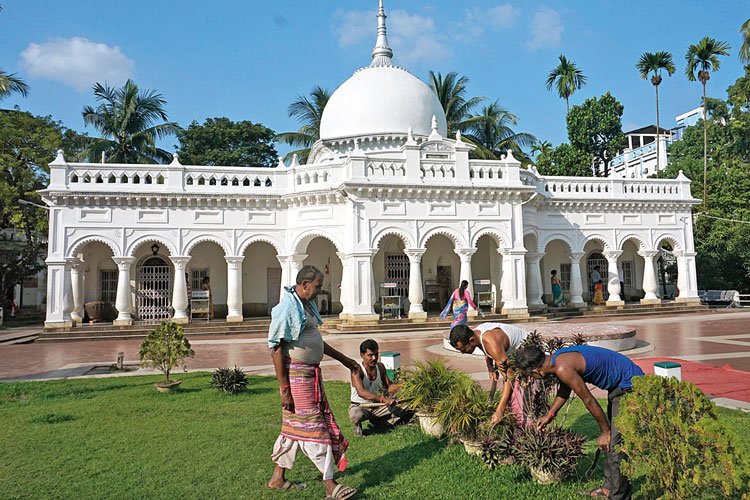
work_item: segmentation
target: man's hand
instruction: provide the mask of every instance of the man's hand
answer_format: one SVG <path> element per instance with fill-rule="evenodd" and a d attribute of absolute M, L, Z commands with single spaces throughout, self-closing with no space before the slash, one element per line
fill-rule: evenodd
<path fill-rule="evenodd" d="M 598 438 L 597 443 L 599 450 L 607 451 L 609 449 L 610 443 L 611 438 L 610 431 L 605 431 L 607 432 L 602 432 Z"/>
<path fill-rule="evenodd" d="M 382 402 L 387 406 L 391 406 L 395 404 L 396 402 L 397 401 L 393 398 L 388 397 L 384 397 Z"/>
<path fill-rule="evenodd" d="M 495 411 L 492 416 L 490 422 L 491 425 L 496 425 L 502 420 L 504 412 L 501 412 Z"/>
<path fill-rule="evenodd" d="M 295 412 L 294 400 L 293 399 L 290 387 L 287 386 L 281 389 L 281 402 L 283 409 L 291 413 Z"/>
<path fill-rule="evenodd" d="M 492 382 L 497 382 L 499 379 L 499 374 L 498 370 L 494 369 L 496 370 L 490 370 L 489 373 L 489 377 Z"/>
<path fill-rule="evenodd" d="M 538 429 L 542 429 L 548 425 L 554 418 L 554 414 L 553 414 L 549 412 L 548 413 L 541 417 L 542 418 L 537 419 L 536 424 Z"/>

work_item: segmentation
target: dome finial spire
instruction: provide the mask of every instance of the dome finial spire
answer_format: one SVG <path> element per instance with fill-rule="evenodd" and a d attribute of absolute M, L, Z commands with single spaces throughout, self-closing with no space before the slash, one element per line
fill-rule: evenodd
<path fill-rule="evenodd" d="M 388 44 L 386 32 L 386 15 L 383 6 L 383 1 L 379 0 L 379 8 L 377 16 L 378 20 L 377 35 L 376 43 L 372 53 L 372 61 L 369 67 L 378 67 L 393 66 L 392 59 L 393 53 Z"/>

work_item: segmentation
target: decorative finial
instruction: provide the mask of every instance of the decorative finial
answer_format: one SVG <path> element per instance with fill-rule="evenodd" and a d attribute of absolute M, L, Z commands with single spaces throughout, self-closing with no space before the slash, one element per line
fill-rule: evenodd
<path fill-rule="evenodd" d="M 171 165 L 180 165 L 179 161 L 179 157 L 177 153 L 175 153 L 171 156 L 173 156 L 173 161 L 172 159 Z"/>
<path fill-rule="evenodd" d="M 391 48 L 389 47 L 386 32 L 386 15 L 384 11 L 382 0 L 379 0 L 379 8 L 377 16 L 378 20 L 377 35 L 376 43 L 372 53 L 372 61 L 369 67 L 390 67 L 394 66 L 391 59 L 393 55 Z"/>
<path fill-rule="evenodd" d="M 299 164 L 298 155 L 295 153 L 293 156 L 292 161 L 290 165 L 290 167 L 295 167 L 301 165 Z"/>
<path fill-rule="evenodd" d="M 441 138 L 443 137 L 439 134 L 438 129 L 438 124 L 437 119 L 435 115 L 432 116 L 431 125 L 431 132 L 428 138 L 430 141 L 443 139 Z"/>
<path fill-rule="evenodd" d="M 106 152 L 104 151 L 102 151 L 101 156 L 101 162 L 102 164 L 105 163 L 106 156 Z"/>
<path fill-rule="evenodd" d="M 278 162 L 277 167 L 280 168 L 285 168 L 286 166 L 284 162 L 283 157 L 279 156 L 278 158 Z"/>
<path fill-rule="evenodd" d="M 462 142 L 462 138 L 460 130 L 457 130 L 456 135 L 456 141 L 457 143 L 461 143 Z"/>
<path fill-rule="evenodd" d="M 64 153 L 63 149 L 59 149 L 58 148 L 56 157 L 51 164 L 58 165 L 62 165 L 66 164 L 66 161 L 64 157 Z"/>

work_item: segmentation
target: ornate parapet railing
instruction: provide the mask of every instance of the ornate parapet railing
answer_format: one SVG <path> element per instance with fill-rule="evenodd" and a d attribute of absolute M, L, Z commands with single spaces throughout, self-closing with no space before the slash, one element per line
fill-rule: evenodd
<path fill-rule="evenodd" d="M 691 182 L 681 171 L 676 179 L 631 179 L 609 178 L 569 177 L 541 176 L 537 182 L 537 191 L 550 199 L 577 199 L 660 200 L 693 200 L 690 189 Z"/>

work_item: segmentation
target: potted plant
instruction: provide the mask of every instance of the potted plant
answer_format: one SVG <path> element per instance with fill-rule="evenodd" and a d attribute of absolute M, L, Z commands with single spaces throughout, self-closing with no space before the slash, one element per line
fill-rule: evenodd
<path fill-rule="evenodd" d="M 180 384 L 181 380 L 171 381 L 169 377 L 171 371 L 175 366 L 184 365 L 185 358 L 194 356 L 194 352 L 191 348 L 189 342 L 184 336 L 183 328 L 174 322 L 164 322 L 152 331 L 142 343 L 139 353 L 142 366 L 153 366 L 165 374 L 165 380 L 154 384 L 159 392 L 171 393 Z"/>
<path fill-rule="evenodd" d="M 541 484 L 550 484 L 558 481 L 566 475 L 572 472 L 583 453 L 583 446 L 586 441 L 586 437 L 573 431 L 556 426 L 540 429 L 535 425 L 519 427 L 515 441 L 515 455 L 518 462 L 528 468 L 533 478 Z"/>
<path fill-rule="evenodd" d="M 453 388 L 449 394 L 439 401 L 435 408 L 435 416 L 439 424 L 450 434 L 462 442 L 466 451 L 471 455 L 480 455 L 482 450 L 482 441 L 491 434 L 492 429 L 489 423 L 493 409 L 484 390 L 467 374 L 463 372 L 457 372 Z"/>
<path fill-rule="evenodd" d="M 417 362 L 414 368 L 401 373 L 401 387 L 398 393 L 399 400 L 404 402 L 405 406 L 416 411 L 419 418 L 421 428 L 427 434 L 433 436 L 440 436 L 445 432 L 435 416 L 435 410 L 439 402 L 450 393 L 456 382 L 457 372 L 446 367 L 445 360 L 434 360 L 423 362 Z"/>

